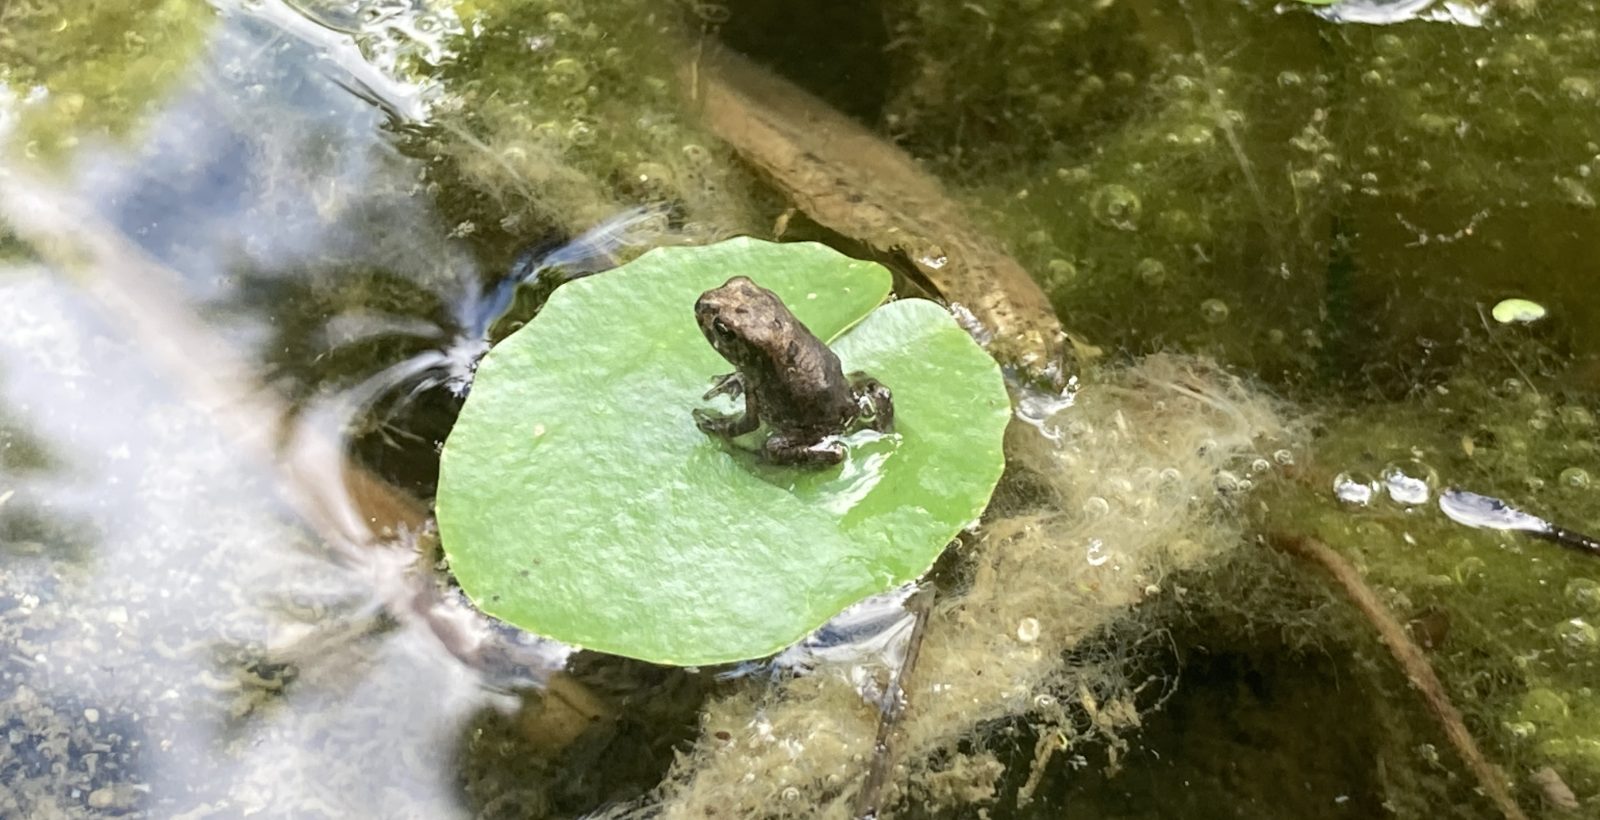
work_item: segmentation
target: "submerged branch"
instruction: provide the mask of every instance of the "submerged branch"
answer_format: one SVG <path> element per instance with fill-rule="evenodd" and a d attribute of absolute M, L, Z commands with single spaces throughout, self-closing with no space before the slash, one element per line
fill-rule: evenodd
<path fill-rule="evenodd" d="M 1050 301 L 1021 265 L 975 226 L 938 180 L 906 153 L 794 85 L 727 51 L 705 50 L 683 69 L 688 96 L 699 105 L 710 129 L 816 222 L 884 253 L 900 253 L 953 306 L 960 305 L 980 327 L 968 328 L 1001 362 L 1020 366 L 1053 385 L 1063 380 L 1064 335 Z"/>
<path fill-rule="evenodd" d="M 858 820 L 876 820 L 881 817 L 885 790 L 897 762 L 896 741 L 900 728 L 900 722 L 907 705 L 906 682 L 913 673 L 916 665 L 935 593 L 931 586 L 923 586 L 904 605 L 914 613 L 914 623 L 906 645 L 904 656 L 883 696 L 880 719 L 871 766 L 857 797 L 855 815 Z"/>
<path fill-rule="evenodd" d="M 1317 564 L 1331 574 L 1356 606 L 1376 629 L 1412 684 L 1419 690 L 1442 725 L 1447 736 L 1478 781 L 1483 792 L 1509 820 L 1527 820 L 1525 816 L 1510 796 L 1504 775 L 1484 757 L 1466 728 L 1461 714 L 1453 705 L 1423 652 L 1365 582 L 1355 567 L 1332 549 L 1315 538 L 1285 533 L 1274 533 L 1267 538 L 1271 546 Z"/>

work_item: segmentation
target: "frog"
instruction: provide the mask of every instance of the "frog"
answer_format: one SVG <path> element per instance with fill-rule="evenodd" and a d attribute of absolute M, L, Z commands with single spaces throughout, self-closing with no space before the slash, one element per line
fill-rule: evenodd
<path fill-rule="evenodd" d="M 776 294 L 741 274 L 701 294 L 694 307 L 697 323 L 711 347 L 736 368 L 735 372 L 717 377 L 702 399 L 710 400 L 720 395 L 745 398 L 743 412 L 727 415 L 696 408 L 692 413 L 699 429 L 708 435 L 729 440 L 751 433 L 764 424 L 770 433 L 755 453 L 766 461 L 780 465 L 820 467 L 839 464 L 847 453 L 842 437 L 867 427 L 886 434 L 894 430 L 893 394 L 886 385 L 860 371 L 845 374 L 839 356 L 798 320 Z"/>

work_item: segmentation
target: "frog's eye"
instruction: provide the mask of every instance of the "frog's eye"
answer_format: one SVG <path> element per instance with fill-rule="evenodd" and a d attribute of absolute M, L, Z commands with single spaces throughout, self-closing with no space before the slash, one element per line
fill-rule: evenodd
<path fill-rule="evenodd" d="M 731 338 L 733 335 L 733 331 L 722 319 L 718 318 L 713 320 L 712 327 L 715 333 L 719 336 L 725 338 Z"/>

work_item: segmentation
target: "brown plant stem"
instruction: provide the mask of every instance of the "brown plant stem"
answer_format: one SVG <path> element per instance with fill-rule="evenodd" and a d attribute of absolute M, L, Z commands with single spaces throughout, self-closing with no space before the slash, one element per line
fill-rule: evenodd
<path fill-rule="evenodd" d="M 1312 537 L 1285 533 L 1272 533 L 1267 540 L 1272 547 L 1318 564 L 1332 575 L 1361 612 L 1375 627 L 1412 684 L 1420 691 L 1442 726 L 1447 736 L 1478 781 L 1483 792 L 1509 820 L 1527 820 L 1507 790 L 1505 776 L 1482 755 L 1466 727 L 1460 713 L 1452 704 L 1423 652 L 1365 582 L 1354 566 L 1327 545 Z"/>
<path fill-rule="evenodd" d="M 684 94 L 699 109 L 709 129 L 815 222 L 887 254 L 902 254 L 913 270 L 948 302 L 962 306 L 978 326 L 976 334 L 993 356 L 1007 364 L 1019 365 L 1049 383 L 1064 382 L 1064 335 L 1049 298 L 1023 267 L 984 232 L 936 178 L 908 154 L 801 89 L 730 51 L 702 48 L 683 67 Z"/>
<path fill-rule="evenodd" d="M 905 608 L 913 613 L 914 621 L 902 661 L 893 675 L 882 700 L 880 718 L 872 762 L 857 798 L 854 816 L 859 820 L 877 820 L 882 817 L 885 793 L 897 761 L 896 741 L 908 699 L 906 683 L 915 670 L 935 593 L 931 586 L 923 586 L 906 601 Z"/>

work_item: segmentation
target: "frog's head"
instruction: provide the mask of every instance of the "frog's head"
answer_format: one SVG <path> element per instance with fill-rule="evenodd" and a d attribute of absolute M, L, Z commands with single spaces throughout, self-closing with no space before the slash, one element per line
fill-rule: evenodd
<path fill-rule="evenodd" d="M 697 323 L 711 346 L 737 368 L 770 358 L 770 352 L 787 346 L 791 336 L 792 316 L 779 298 L 771 291 L 761 287 L 745 276 L 735 276 L 721 286 L 702 293 L 695 305 Z"/>

